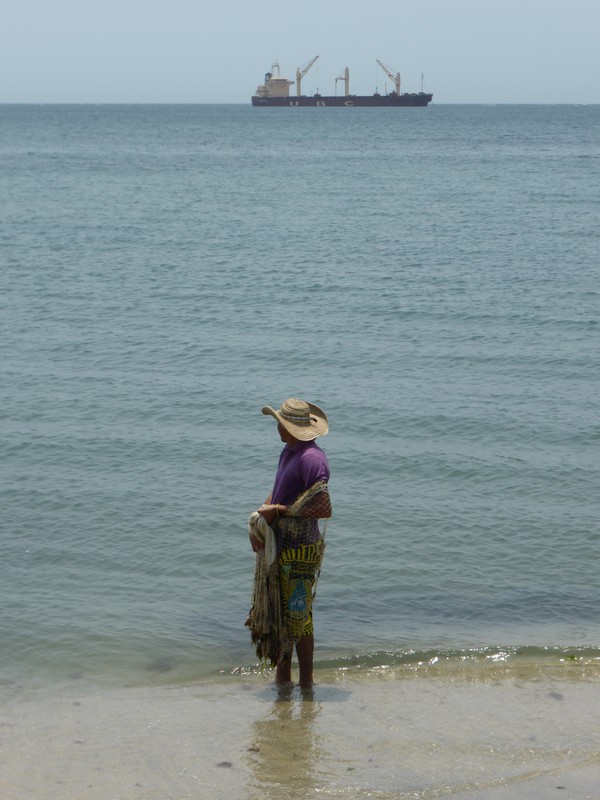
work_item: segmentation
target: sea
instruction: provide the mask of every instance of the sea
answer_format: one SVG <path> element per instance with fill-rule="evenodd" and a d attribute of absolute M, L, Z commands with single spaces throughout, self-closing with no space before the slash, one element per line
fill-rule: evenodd
<path fill-rule="evenodd" d="M 425 109 L 255 109 L 248 105 L 0 105 L 0 407 L 2 454 L 0 466 L 0 687 L 7 696 L 26 686 L 48 691 L 69 681 L 109 687 L 174 687 L 263 675 L 246 628 L 255 565 L 247 534 L 248 517 L 270 494 L 281 445 L 273 419 L 260 410 L 296 396 L 318 404 L 329 415 L 330 433 L 319 441 L 330 459 L 333 514 L 326 531 L 327 550 L 315 600 L 316 676 L 387 669 L 453 676 L 460 665 L 528 664 L 535 674 L 551 663 L 588 667 L 600 664 L 600 421 L 600 227 L 600 105 L 446 105 L 435 102 Z"/>

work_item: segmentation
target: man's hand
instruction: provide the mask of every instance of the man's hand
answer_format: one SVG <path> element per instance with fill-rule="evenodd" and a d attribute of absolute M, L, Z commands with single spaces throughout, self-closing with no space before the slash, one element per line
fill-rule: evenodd
<path fill-rule="evenodd" d="M 258 513 L 261 514 L 269 525 L 278 517 L 286 513 L 288 507 L 281 504 L 264 504 L 258 509 Z"/>
<path fill-rule="evenodd" d="M 275 504 L 265 503 L 257 510 L 270 526 L 273 522 L 273 521 L 287 512 L 288 506 L 281 504 Z M 264 552 L 265 546 L 263 542 L 251 533 L 249 533 L 250 544 L 255 553 Z"/>

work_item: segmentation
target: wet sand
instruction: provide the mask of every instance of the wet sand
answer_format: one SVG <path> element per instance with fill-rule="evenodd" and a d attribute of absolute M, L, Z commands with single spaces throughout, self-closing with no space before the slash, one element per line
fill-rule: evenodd
<path fill-rule="evenodd" d="M 0 732 L 2 767 L 0 795 L 4 800 L 266 800 L 285 798 L 334 797 L 355 800 L 366 798 L 489 798 L 493 800 L 598 800 L 600 796 L 600 725 L 597 709 L 597 676 L 565 668 L 524 675 L 500 670 L 482 676 L 420 674 L 410 675 L 384 670 L 355 673 L 337 670 L 321 674 L 313 693 L 276 689 L 263 675 L 227 676 L 220 680 L 173 688 L 91 689 L 75 682 L 59 691 L 15 692 L 3 702 Z"/>

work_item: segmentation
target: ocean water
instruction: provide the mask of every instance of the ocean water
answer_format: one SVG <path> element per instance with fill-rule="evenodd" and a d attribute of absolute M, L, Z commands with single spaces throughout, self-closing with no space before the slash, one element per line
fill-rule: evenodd
<path fill-rule="evenodd" d="M 0 106 L 0 398 L 1 431 L 0 532 L 0 682 L 8 688 L 27 680 L 43 686 L 75 676 L 117 685 L 183 681 L 255 670 L 256 661 L 245 627 L 254 566 L 246 531 L 247 516 L 269 495 L 280 446 L 273 421 L 260 415 L 260 407 L 299 395 L 324 407 L 332 427 L 322 444 L 331 461 L 334 516 L 327 528 L 327 552 L 316 601 L 317 669 L 438 664 L 440 671 L 464 660 L 600 660 L 599 527 L 599 264 L 600 106 L 432 106 L 426 109 L 255 109 L 243 106 Z"/>

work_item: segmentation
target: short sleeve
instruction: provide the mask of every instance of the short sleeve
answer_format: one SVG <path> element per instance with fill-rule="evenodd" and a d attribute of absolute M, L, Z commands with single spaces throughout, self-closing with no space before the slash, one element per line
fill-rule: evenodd
<path fill-rule="evenodd" d="M 329 466 L 325 454 L 319 449 L 312 449 L 304 453 L 301 460 L 301 471 L 305 490 L 318 481 L 328 481 L 330 475 Z"/>

